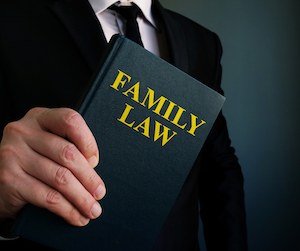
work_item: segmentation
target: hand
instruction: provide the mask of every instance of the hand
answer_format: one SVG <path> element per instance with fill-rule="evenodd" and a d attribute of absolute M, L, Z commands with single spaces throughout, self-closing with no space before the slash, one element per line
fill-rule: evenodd
<path fill-rule="evenodd" d="M 0 221 L 9 218 L 15 218 L 18 212 L 28 203 L 47 209 L 63 218 L 72 225 L 81 226 L 88 224 L 89 220 L 96 218 L 100 215 L 102 210 L 97 200 L 102 199 L 106 192 L 104 183 L 93 168 L 98 164 L 99 154 L 96 142 L 84 120 L 76 111 L 65 108 L 54 109 L 34 108 L 27 113 L 21 120 L 9 124 L 5 127 L 0 147 Z"/>

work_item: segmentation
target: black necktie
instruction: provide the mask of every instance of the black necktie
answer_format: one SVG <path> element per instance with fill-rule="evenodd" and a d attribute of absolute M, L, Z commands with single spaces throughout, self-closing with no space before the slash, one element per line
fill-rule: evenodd
<path fill-rule="evenodd" d="M 137 5 L 133 4 L 130 6 L 119 6 L 113 5 L 109 8 L 113 10 L 114 10 L 124 17 L 126 20 L 126 37 L 139 44 L 143 47 L 143 43 L 142 43 L 140 34 L 138 24 L 136 20 L 137 17 L 141 12 L 140 8 Z"/>

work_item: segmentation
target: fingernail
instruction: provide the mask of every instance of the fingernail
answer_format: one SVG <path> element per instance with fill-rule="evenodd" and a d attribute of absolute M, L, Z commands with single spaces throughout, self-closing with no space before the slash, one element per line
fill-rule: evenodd
<path fill-rule="evenodd" d="M 91 212 L 92 216 L 94 217 L 92 218 L 96 218 L 99 217 L 102 211 L 101 207 L 100 207 L 99 203 L 96 202 L 93 206 Z"/>
<path fill-rule="evenodd" d="M 92 156 L 92 157 L 88 159 L 89 164 L 94 168 L 98 165 L 99 160 L 97 156 L 93 155 L 95 156 Z"/>
<path fill-rule="evenodd" d="M 80 217 L 80 221 L 83 227 L 84 226 L 86 226 L 89 222 L 91 220 L 83 216 Z"/>
<path fill-rule="evenodd" d="M 103 198 L 105 194 L 105 188 L 101 183 L 96 190 L 94 194 L 95 198 L 95 199 L 99 200 Z"/>

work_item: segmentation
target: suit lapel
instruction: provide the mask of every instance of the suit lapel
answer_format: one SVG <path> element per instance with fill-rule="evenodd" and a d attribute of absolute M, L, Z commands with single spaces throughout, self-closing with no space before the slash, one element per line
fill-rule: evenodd
<path fill-rule="evenodd" d="M 169 51 L 170 55 L 171 63 L 184 72 L 188 72 L 188 64 L 187 49 L 187 45 L 184 30 L 181 24 L 170 15 L 169 12 L 164 9 L 158 1 L 159 0 L 153 0 L 153 12 L 159 19 L 162 24 L 166 34 Z"/>
<path fill-rule="evenodd" d="M 87 0 L 83 1 L 57 0 L 50 5 L 50 7 L 65 26 L 76 43 L 87 62 L 91 70 L 94 71 L 107 44 L 102 28 L 90 5 Z M 183 71 L 188 72 L 187 45 L 183 28 L 178 20 L 175 20 L 160 4 L 157 0 L 153 0 L 153 10 L 159 19 L 166 33 L 167 41 L 170 55 L 171 63 Z"/>
<path fill-rule="evenodd" d="M 107 43 L 102 29 L 100 24 L 91 7 L 88 1 L 77 1 L 63 0 L 59 0 L 54 2 L 49 6 L 54 12 L 64 25 L 72 37 L 79 48 L 83 56 L 86 60 L 91 70 L 94 71 L 97 66 L 103 51 L 105 48 Z"/>

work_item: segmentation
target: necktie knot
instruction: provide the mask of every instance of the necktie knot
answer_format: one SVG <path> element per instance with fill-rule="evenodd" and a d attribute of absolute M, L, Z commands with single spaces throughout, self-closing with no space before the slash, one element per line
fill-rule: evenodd
<path fill-rule="evenodd" d="M 121 15 L 128 21 L 130 19 L 134 19 L 135 21 L 137 17 L 141 12 L 140 8 L 137 5 L 133 4 L 130 6 L 118 6 L 114 5 L 110 8 L 112 9 L 119 13 Z"/>
<path fill-rule="evenodd" d="M 126 37 L 143 46 L 143 43 L 142 43 L 140 34 L 138 24 L 136 20 L 137 16 L 142 12 L 138 6 L 134 4 L 130 5 L 132 6 L 119 6 L 113 5 L 109 7 L 111 9 L 115 11 L 125 18 L 126 20 Z"/>

